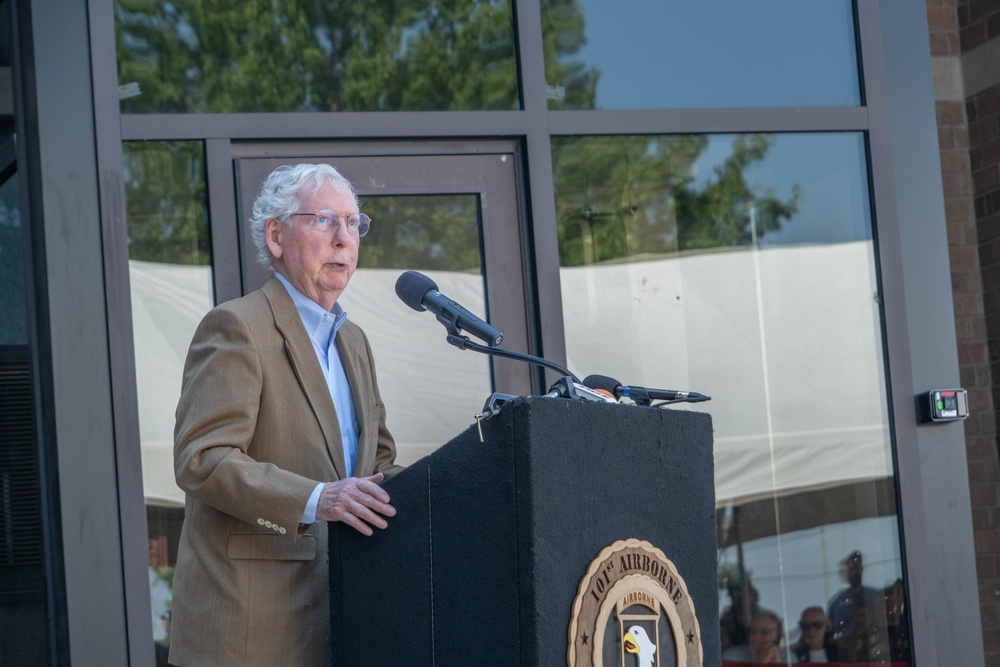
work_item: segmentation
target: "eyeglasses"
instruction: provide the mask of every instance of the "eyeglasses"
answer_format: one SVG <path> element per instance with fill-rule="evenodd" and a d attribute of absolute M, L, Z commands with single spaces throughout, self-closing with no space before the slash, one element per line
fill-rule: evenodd
<path fill-rule="evenodd" d="M 821 621 L 816 621 L 814 622 L 800 622 L 799 626 L 802 631 L 813 630 L 819 630 L 825 626 L 825 622 Z"/>
<path fill-rule="evenodd" d="M 323 210 L 315 213 L 305 212 L 292 213 L 291 216 L 313 216 L 312 224 L 320 232 L 332 232 L 336 230 L 341 222 L 344 222 L 349 233 L 355 236 L 362 237 L 369 231 L 371 220 L 366 214 L 360 213 L 347 214 L 328 210 Z"/>

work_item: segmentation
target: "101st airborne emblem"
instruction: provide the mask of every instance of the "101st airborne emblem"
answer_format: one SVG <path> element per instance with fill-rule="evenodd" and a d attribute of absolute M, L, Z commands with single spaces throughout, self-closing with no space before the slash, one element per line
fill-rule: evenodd
<path fill-rule="evenodd" d="M 661 550 L 644 541 L 628 539 L 615 542 L 601 551 L 581 581 L 572 608 L 567 659 L 568 667 L 702 667 L 703 649 L 693 601 L 677 569 Z"/>

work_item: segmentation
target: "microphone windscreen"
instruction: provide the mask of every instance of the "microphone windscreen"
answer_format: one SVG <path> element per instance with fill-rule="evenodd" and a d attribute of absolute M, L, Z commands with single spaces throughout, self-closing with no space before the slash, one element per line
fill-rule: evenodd
<path fill-rule="evenodd" d="M 407 271 L 400 275 L 395 284 L 395 291 L 398 297 L 407 305 L 413 309 L 419 311 L 423 311 L 422 300 L 425 294 L 429 291 L 438 289 L 436 283 L 424 274 L 412 270 Z"/>
<path fill-rule="evenodd" d="M 583 384 L 591 389 L 608 391 L 611 395 L 615 395 L 615 390 L 622 384 L 614 379 L 606 376 L 593 374 L 588 376 L 583 380 Z"/>

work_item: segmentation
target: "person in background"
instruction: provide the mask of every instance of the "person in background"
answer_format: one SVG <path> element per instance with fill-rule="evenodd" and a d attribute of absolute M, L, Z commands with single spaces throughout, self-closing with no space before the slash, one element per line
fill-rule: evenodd
<path fill-rule="evenodd" d="M 746 644 L 749 640 L 747 632 L 750 618 L 759 610 L 759 594 L 756 588 L 752 585 L 749 575 L 743 576 L 737 573 L 726 580 L 726 586 L 730 600 L 730 605 L 726 607 L 720 615 L 720 627 L 721 649 L 724 653 L 730 647 Z"/>
<path fill-rule="evenodd" d="M 822 607 L 816 606 L 807 608 L 802 612 L 799 623 L 801 634 L 801 640 L 792 646 L 792 652 L 797 662 L 814 663 L 821 663 L 838 662 L 839 654 L 833 640 L 833 631 Z"/>
<path fill-rule="evenodd" d="M 868 658 L 871 662 L 909 663 L 911 659 L 909 629 L 906 611 L 904 589 L 902 580 L 897 578 L 894 582 L 877 593 L 871 614 L 873 621 L 871 646 Z"/>
<path fill-rule="evenodd" d="M 169 667 L 170 625 L 171 611 L 166 609 L 161 616 L 160 620 L 160 624 L 162 631 L 159 637 L 154 640 L 155 661 L 156 667 Z"/>
<path fill-rule="evenodd" d="M 380 483 L 398 470 L 368 339 L 337 302 L 356 269 L 360 242 L 370 226 L 350 182 L 328 164 L 281 166 L 267 177 L 254 204 L 249 228 L 261 262 L 275 272 L 260 290 L 216 307 L 201 321 L 189 348 L 176 415 L 174 458 L 176 481 L 187 497 L 173 584 L 170 663 L 182 667 L 233 665 L 317 667 L 330 665 L 327 522 L 342 522 L 369 536 L 397 512 Z"/>
<path fill-rule="evenodd" d="M 864 568 L 861 551 L 853 551 L 841 563 L 848 587 L 835 594 L 828 603 L 827 610 L 827 615 L 831 623 L 834 635 L 837 639 L 849 637 L 855 634 L 855 620 L 858 610 L 873 603 L 875 596 L 875 589 L 862 585 L 862 577 Z"/>
<path fill-rule="evenodd" d="M 780 645 L 783 635 L 781 618 L 775 613 L 769 610 L 759 610 L 751 619 L 748 633 L 749 639 L 747 644 L 732 647 L 722 653 L 722 660 L 768 664 L 787 663 L 787 651 Z"/>

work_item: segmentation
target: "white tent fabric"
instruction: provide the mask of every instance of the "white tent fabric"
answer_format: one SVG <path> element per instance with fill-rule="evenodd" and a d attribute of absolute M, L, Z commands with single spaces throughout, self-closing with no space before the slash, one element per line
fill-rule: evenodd
<path fill-rule="evenodd" d="M 569 367 L 580 376 L 599 372 L 630 384 L 697 391 L 713 396 L 713 401 L 686 407 L 711 413 L 715 430 L 716 492 L 719 505 L 891 475 L 871 242 L 793 246 L 701 254 L 624 264 L 562 269 L 561 278 Z M 380 384 L 402 463 L 414 462 L 469 425 L 490 392 L 487 357 L 447 345 L 444 328 L 429 314 L 410 311 L 394 294 L 397 270 L 359 270 L 341 300 L 350 317 L 366 330 L 375 352 Z M 184 357 L 196 325 L 210 306 L 210 268 L 132 262 L 130 266 L 145 496 L 151 504 L 183 504 L 183 495 L 172 480 L 172 428 Z M 444 292 L 474 312 L 485 312 L 481 277 L 467 273 L 428 273 Z"/>
<path fill-rule="evenodd" d="M 840 244 L 787 246 L 690 255 L 675 259 L 563 270 L 561 275 L 569 367 L 614 376 L 624 383 L 671 389 L 689 389 L 712 396 L 712 402 L 690 406 L 711 413 L 715 430 L 716 492 L 720 504 L 759 498 L 773 493 L 889 476 L 891 465 L 883 379 L 879 320 L 871 241 Z"/>
<path fill-rule="evenodd" d="M 400 271 L 357 271 L 341 301 L 350 318 L 364 328 L 375 352 L 380 389 L 388 409 L 388 424 L 397 440 L 398 460 L 403 466 L 424 457 L 473 422 L 473 418 L 491 391 L 487 356 L 461 351 L 445 342 L 445 329 L 430 314 L 411 311 L 396 297 L 394 285 Z M 174 482 L 172 456 L 174 413 L 180 392 L 183 363 L 196 326 L 211 307 L 211 268 L 130 261 L 130 269 L 144 491 L 148 504 L 183 505 L 183 493 Z M 427 272 L 443 292 L 477 313 L 485 310 L 481 277 L 470 274 Z"/>
<path fill-rule="evenodd" d="M 180 392 L 182 370 L 188 347 L 198 323 L 212 305 L 211 268 L 151 263 L 132 260 L 130 264 L 131 299 L 134 339 L 144 495 L 149 504 L 183 505 L 183 494 L 174 482 L 172 453 L 174 414 Z"/>

